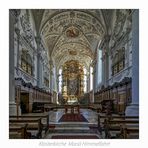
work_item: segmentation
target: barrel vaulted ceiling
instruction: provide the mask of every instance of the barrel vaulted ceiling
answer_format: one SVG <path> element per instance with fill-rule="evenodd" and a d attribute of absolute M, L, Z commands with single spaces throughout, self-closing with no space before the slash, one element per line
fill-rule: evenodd
<path fill-rule="evenodd" d="M 32 10 L 36 26 L 36 28 L 42 37 L 46 45 L 47 45 L 49 54 L 52 58 L 57 66 L 58 67 L 62 66 L 66 61 L 73 60 L 77 60 L 81 63 L 87 68 L 88 68 L 95 55 L 95 51 L 101 38 L 106 35 L 110 31 L 111 21 L 113 14 L 114 10 L 103 10 L 77 9 L 71 10 L 73 9 L 55 9 L 45 10 L 39 9 L 41 10 Z"/>

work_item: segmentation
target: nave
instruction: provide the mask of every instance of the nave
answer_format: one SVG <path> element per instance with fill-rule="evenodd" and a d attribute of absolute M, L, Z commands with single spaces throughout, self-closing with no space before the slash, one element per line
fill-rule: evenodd
<path fill-rule="evenodd" d="M 136 9 L 10 9 L 9 12 L 9 86 L 9 138 L 12 139 L 100 139 L 139 139 L 139 11 Z"/>

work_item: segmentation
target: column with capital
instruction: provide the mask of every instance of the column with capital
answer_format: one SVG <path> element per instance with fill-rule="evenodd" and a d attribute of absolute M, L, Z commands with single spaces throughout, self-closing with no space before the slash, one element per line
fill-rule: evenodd
<path fill-rule="evenodd" d="M 53 63 L 50 59 L 49 63 L 50 67 L 50 89 L 52 92 L 53 88 Z"/>
<path fill-rule="evenodd" d="M 43 60 L 41 55 L 41 51 L 42 51 L 40 44 L 41 46 L 41 39 L 38 35 L 35 39 L 36 39 L 37 47 L 37 66 L 36 64 L 37 68 L 37 86 L 41 88 L 43 83 L 43 73 L 42 75 L 43 71 L 43 66 L 42 62 Z"/>
<path fill-rule="evenodd" d="M 87 85 L 86 92 L 89 92 L 90 90 L 90 76 L 88 71 L 86 75 L 87 75 L 86 83 Z"/>
<path fill-rule="evenodd" d="M 57 70 L 56 76 L 57 80 L 56 78 L 57 87 L 57 91 L 58 93 L 60 89 L 59 84 L 60 81 L 59 80 L 60 75 Z"/>
<path fill-rule="evenodd" d="M 90 90 L 90 70 L 89 68 L 88 78 L 87 79 L 88 83 L 87 88 L 88 86 L 88 93 Z"/>
<path fill-rule="evenodd" d="M 93 76 L 94 79 L 94 92 L 98 91 L 97 90 L 98 80 L 98 60 L 95 60 L 94 65 L 94 73 L 93 71 L 94 77 Z"/>
<path fill-rule="evenodd" d="M 109 76 L 109 59 L 108 52 L 109 54 L 108 48 L 109 50 L 109 44 L 110 36 L 106 35 L 108 36 L 105 36 L 99 47 L 102 51 L 102 85 L 106 86 L 105 87 L 109 84 L 107 83 Z"/>
<path fill-rule="evenodd" d="M 102 76 L 103 84 L 105 87 L 109 84 L 107 82 L 109 75 L 109 65 L 108 52 L 107 54 L 106 49 L 103 54 L 102 61 L 102 65 L 103 63 L 102 68 L 102 73 L 103 71 Z"/>
<path fill-rule="evenodd" d="M 54 65 L 54 89 L 57 93 L 58 91 L 58 87 L 57 82 L 58 78 L 57 75 L 58 71 L 56 65 Z"/>
<path fill-rule="evenodd" d="M 102 61 L 102 85 L 105 85 L 105 65 L 106 67 L 105 62 L 105 56 L 103 52 Z"/>
<path fill-rule="evenodd" d="M 132 44 L 133 42 L 132 47 L 132 101 L 130 105 L 126 108 L 125 114 L 129 116 L 138 116 L 139 114 L 139 10 L 137 9 L 133 11 L 132 18 Z"/>
<path fill-rule="evenodd" d="M 20 50 L 19 46 L 20 42 L 20 29 L 16 27 L 15 30 L 16 36 L 17 34 L 17 40 L 16 38 L 17 42 L 17 46 L 16 53 L 16 57 L 15 58 L 17 59 L 15 64 L 18 70 L 19 66 L 19 60 L 21 56 L 20 55 Z"/>
<path fill-rule="evenodd" d="M 49 88 L 50 86 L 50 91 L 53 95 L 53 64 L 52 60 L 49 61 L 50 68 L 50 72 L 49 79 L 50 83 L 48 84 L 50 84 Z M 51 100 L 53 103 L 53 96 L 52 94 Z"/>
<path fill-rule="evenodd" d="M 105 57 L 105 66 L 106 64 L 105 71 L 105 86 L 108 86 L 108 82 L 109 74 L 109 57 L 108 52 L 106 52 Z"/>
<path fill-rule="evenodd" d="M 15 62 L 14 64 L 15 59 L 13 59 L 18 57 L 16 56 L 15 58 L 14 53 L 15 48 L 14 44 L 14 40 L 15 26 L 18 20 L 17 18 L 19 17 L 20 11 L 14 10 L 10 10 L 9 13 L 9 30 L 10 28 L 9 33 L 9 115 L 19 115 L 21 114 L 20 110 L 20 106 L 18 101 L 19 101 L 20 93 L 19 95 L 20 91 L 20 87 L 19 90 L 19 92 L 18 90 L 16 95 L 15 93 L 15 73 L 14 75 L 15 67 Z M 15 96 L 17 96 L 17 99 L 15 99 Z"/>
<path fill-rule="evenodd" d="M 93 61 L 92 68 L 94 70 L 90 71 L 92 76 L 92 84 L 93 82 L 92 87 L 90 94 L 90 99 L 91 103 L 94 103 L 94 96 L 95 82 L 95 77 L 94 79 L 95 75 L 95 73 L 94 66 L 95 68 L 95 63 Z"/>

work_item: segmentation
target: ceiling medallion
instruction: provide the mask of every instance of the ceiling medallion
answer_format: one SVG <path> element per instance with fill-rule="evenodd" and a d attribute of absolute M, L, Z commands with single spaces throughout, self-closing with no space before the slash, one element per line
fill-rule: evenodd
<path fill-rule="evenodd" d="M 72 26 L 73 27 L 68 28 L 66 31 L 66 36 L 72 38 L 78 37 L 79 35 L 79 30 L 76 28 Z"/>

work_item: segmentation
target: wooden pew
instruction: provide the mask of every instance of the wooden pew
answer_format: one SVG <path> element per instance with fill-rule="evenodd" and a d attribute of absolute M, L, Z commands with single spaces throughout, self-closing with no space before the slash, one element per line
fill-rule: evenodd
<path fill-rule="evenodd" d="M 28 139 L 29 137 L 28 136 L 27 129 L 27 125 L 29 124 L 9 124 L 9 138 L 12 139 Z"/>
<path fill-rule="evenodd" d="M 44 104 L 44 112 L 48 112 L 54 109 L 55 108 L 57 108 L 51 104 Z"/>
<path fill-rule="evenodd" d="M 136 126 L 131 127 L 123 125 L 122 127 L 121 125 L 120 134 L 123 139 L 138 139 L 139 137 L 139 126 L 136 127 Z"/>
<path fill-rule="evenodd" d="M 43 125 L 41 123 L 41 118 L 9 118 L 9 123 L 27 123 L 28 124 L 27 129 L 28 130 L 32 131 L 31 132 L 32 134 L 34 129 L 37 133 L 34 135 L 38 138 L 42 138 L 42 131 Z"/>
<path fill-rule="evenodd" d="M 104 124 L 104 120 L 107 119 L 111 120 L 115 120 L 119 119 L 119 120 L 123 119 L 128 120 L 126 119 L 133 120 L 139 120 L 139 116 L 121 116 L 117 114 L 115 115 L 110 115 L 100 114 L 99 112 L 98 117 L 98 128 L 100 132 L 102 131 L 102 127 L 101 124 Z"/>
<path fill-rule="evenodd" d="M 10 118 L 18 118 L 16 117 L 23 118 L 33 118 L 31 119 L 36 118 L 41 118 L 41 122 L 43 126 L 43 130 L 45 130 L 45 134 L 48 130 L 49 126 L 49 114 L 47 113 L 30 113 L 28 114 L 24 114 L 20 116 L 10 116 Z M 45 118 L 46 121 L 44 121 Z"/>
<path fill-rule="evenodd" d="M 62 105 L 50 104 L 46 104 L 45 102 L 44 107 L 44 112 L 48 112 L 52 110 L 57 109 L 64 108 L 64 106 Z"/>
<path fill-rule="evenodd" d="M 107 115 L 103 113 L 104 114 L 100 114 L 99 112 L 98 117 L 98 129 L 101 134 L 102 134 L 103 127 L 102 127 L 104 124 L 104 120 L 106 119 L 110 119 L 108 120 L 115 118 L 119 116 L 120 115 Z"/>
<path fill-rule="evenodd" d="M 88 109 L 90 109 L 96 111 L 97 113 L 101 112 L 102 108 L 101 104 L 92 104 L 90 105 L 89 105 Z"/>
<path fill-rule="evenodd" d="M 102 114 L 104 115 L 98 114 L 99 118 L 102 119 L 108 118 L 113 119 L 139 119 L 139 116 L 121 116 L 117 114 L 115 115 L 108 115 Z"/>
<path fill-rule="evenodd" d="M 116 136 L 114 136 L 115 138 L 118 134 L 120 139 L 121 137 L 120 138 L 121 134 L 123 138 L 126 138 L 124 133 L 126 132 L 124 131 L 125 132 L 121 132 L 121 127 L 124 126 L 128 127 L 124 130 L 129 129 L 133 129 L 131 128 L 135 129 L 139 129 L 139 119 L 137 120 L 138 119 L 126 118 L 128 119 L 124 118 L 126 119 L 114 119 L 108 120 L 110 119 L 105 119 L 104 124 L 105 139 L 106 138 L 112 138 L 113 136 L 113 132 L 114 134 L 115 132 Z M 123 128 L 122 130 L 123 131 Z"/>

